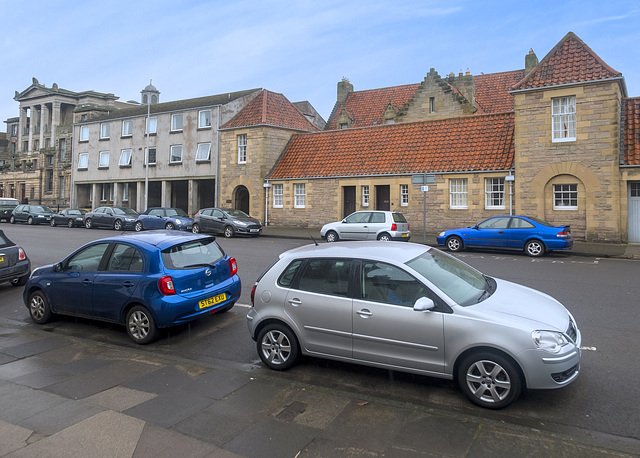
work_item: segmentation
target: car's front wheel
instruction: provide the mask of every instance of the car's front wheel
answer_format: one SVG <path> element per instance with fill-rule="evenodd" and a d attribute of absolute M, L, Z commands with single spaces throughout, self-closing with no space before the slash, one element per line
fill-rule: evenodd
<path fill-rule="evenodd" d="M 93 227 L 91 218 L 87 218 L 85 221 L 85 227 L 88 229 L 92 229 L 92 227 Z"/>
<path fill-rule="evenodd" d="M 43 291 L 37 290 L 30 294 L 29 299 L 29 312 L 33 321 L 38 324 L 44 324 L 50 321 L 53 315 L 47 298 Z"/>
<path fill-rule="evenodd" d="M 528 256 L 534 257 L 538 257 L 543 256 L 546 250 L 545 245 L 541 241 L 535 240 L 531 240 L 526 243 L 524 248 L 525 252 Z"/>
<path fill-rule="evenodd" d="M 69 219 L 67 222 L 67 227 L 69 228 L 73 228 L 74 226 L 74 221 L 73 219 Z"/>
<path fill-rule="evenodd" d="M 506 407 L 518 398 L 522 390 L 522 378 L 516 364 L 506 357 L 498 353 L 484 351 L 470 354 L 463 359 L 458 368 L 457 377 L 458 384 L 466 396 L 474 403 L 482 407 L 493 409 L 500 409 Z"/>
<path fill-rule="evenodd" d="M 334 231 L 328 231 L 325 237 L 327 242 L 335 242 L 339 240 L 338 234 Z"/>
<path fill-rule="evenodd" d="M 192 232 L 195 233 L 200 233 L 200 228 L 199 224 L 195 223 L 192 226 Z"/>
<path fill-rule="evenodd" d="M 50 222 L 50 226 L 52 227 L 56 227 L 56 223 L 54 219 L 55 218 L 51 218 Z"/>
<path fill-rule="evenodd" d="M 123 227 L 122 221 L 118 219 L 116 219 L 113 226 L 114 230 L 119 231 L 121 231 Z"/>
<path fill-rule="evenodd" d="M 134 227 L 135 231 L 139 232 L 143 230 L 143 226 L 142 222 L 139 221 L 135 223 Z"/>
<path fill-rule="evenodd" d="M 457 236 L 452 236 L 446 239 L 446 246 L 449 251 L 456 252 L 461 251 L 463 248 L 463 243 L 461 238 Z"/>
<path fill-rule="evenodd" d="M 175 225 L 171 222 L 167 222 L 165 225 L 165 229 L 168 230 L 173 230 L 175 229 Z"/>
<path fill-rule="evenodd" d="M 235 232 L 232 226 L 225 226 L 224 231 L 224 236 L 227 238 L 231 238 L 233 237 Z"/>
<path fill-rule="evenodd" d="M 32 217 L 28 217 L 27 222 L 28 225 L 33 225 L 34 223 L 34 221 Z"/>
<path fill-rule="evenodd" d="M 158 332 L 154 319 L 148 310 L 144 306 L 138 305 L 131 308 L 127 314 L 126 323 L 127 332 L 132 341 L 140 345 L 151 343 L 156 339 Z"/>
<path fill-rule="evenodd" d="M 294 333 L 286 326 L 281 324 L 273 323 L 264 327 L 260 332 L 257 339 L 257 349 L 260 357 L 264 364 L 271 369 L 281 371 L 286 370 L 293 366 L 297 359 L 299 351 L 298 342 Z"/>

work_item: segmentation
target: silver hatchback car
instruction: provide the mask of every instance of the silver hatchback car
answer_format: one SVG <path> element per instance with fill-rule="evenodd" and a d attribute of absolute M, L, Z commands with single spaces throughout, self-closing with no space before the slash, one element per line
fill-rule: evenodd
<path fill-rule="evenodd" d="M 410 241 L 411 234 L 408 222 L 402 213 L 391 211 L 359 211 L 351 214 L 341 221 L 325 224 L 321 229 L 321 237 L 328 242 L 335 242 L 339 240 L 351 240 Z"/>
<path fill-rule="evenodd" d="M 275 371 L 289 369 L 301 354 L 456 380 L 460 388 L 471 401 L 483 407 L 498 409 L 509 405 L 526 389 L 553 389 L 563 387 L 575 380 L 579 373 L 581 335 L 571 314 L 557 301 L 548 295 L 523 286 L 484 275 L 458 259 L 435 248 L 409 243 L 350 242 L 342 244 L 311 245 L 284 252 L 275 264 L 258 279 L 251 294 L 252 306 L 247 316 L 249 330 L 264 364 Z"/>

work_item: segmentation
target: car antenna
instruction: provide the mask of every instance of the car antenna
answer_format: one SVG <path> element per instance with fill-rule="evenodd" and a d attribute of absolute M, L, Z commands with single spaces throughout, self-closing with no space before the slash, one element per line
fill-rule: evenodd
<path fill-rule="evenodd" d="M 312 241 L 314 242 L 315 246 L 319 246 L 318 242 L 317 242 L 309 231 L 307 228 L 307 231 Z"/>

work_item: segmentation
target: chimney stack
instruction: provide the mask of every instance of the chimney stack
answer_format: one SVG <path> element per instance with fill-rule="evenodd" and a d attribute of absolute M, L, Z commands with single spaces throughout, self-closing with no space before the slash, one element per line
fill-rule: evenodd
<path fill-rule="evenodd" d="M 342 81 L 337 84 L 337 100 L 338 104 L 344 103 L 349 93 L 353 93 L 353 85 L 349 82 L 347 78 L 343 77 Z"/>
<path fill-rule="evenodd" d="M 532 48 L 529 52 L 525 57 L 525 76 L 529 74 L 538 64 L 539 62 L 537 57 Z"/>

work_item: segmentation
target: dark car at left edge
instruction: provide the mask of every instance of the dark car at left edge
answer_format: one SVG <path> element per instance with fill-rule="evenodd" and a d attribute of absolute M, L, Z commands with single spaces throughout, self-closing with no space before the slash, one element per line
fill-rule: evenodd
<path fill-rule="evenodd" d="M 13 242 L 0 229 L 0 282 L 4 282 L 9 281 L 12 286 L 23 286 L 29 278 L 31 271 L 31 266 L 30 261 L 23 248 L 17 245 Z"/>
<path fill-rule="evenodd" d="M 116 323 L 124 325 L 131 340 L 138 344 L 148 344 L 158 337 L 160 329 L 182 324 L 213 313 L 222 313 L 230 310 L 241 295 L 241 282 L 237 272 L 237 261 L 225 253 L 212 236 L 194 234 L 190 232 L 160 230 L 144 232 L 132 232 L 91 242 L 78 249 L 57 264 L 36 268 L 24 288 L 23 299 L 33 321 L 38 324 L 48 323 L 56 314 L 76 316 Z"/>

